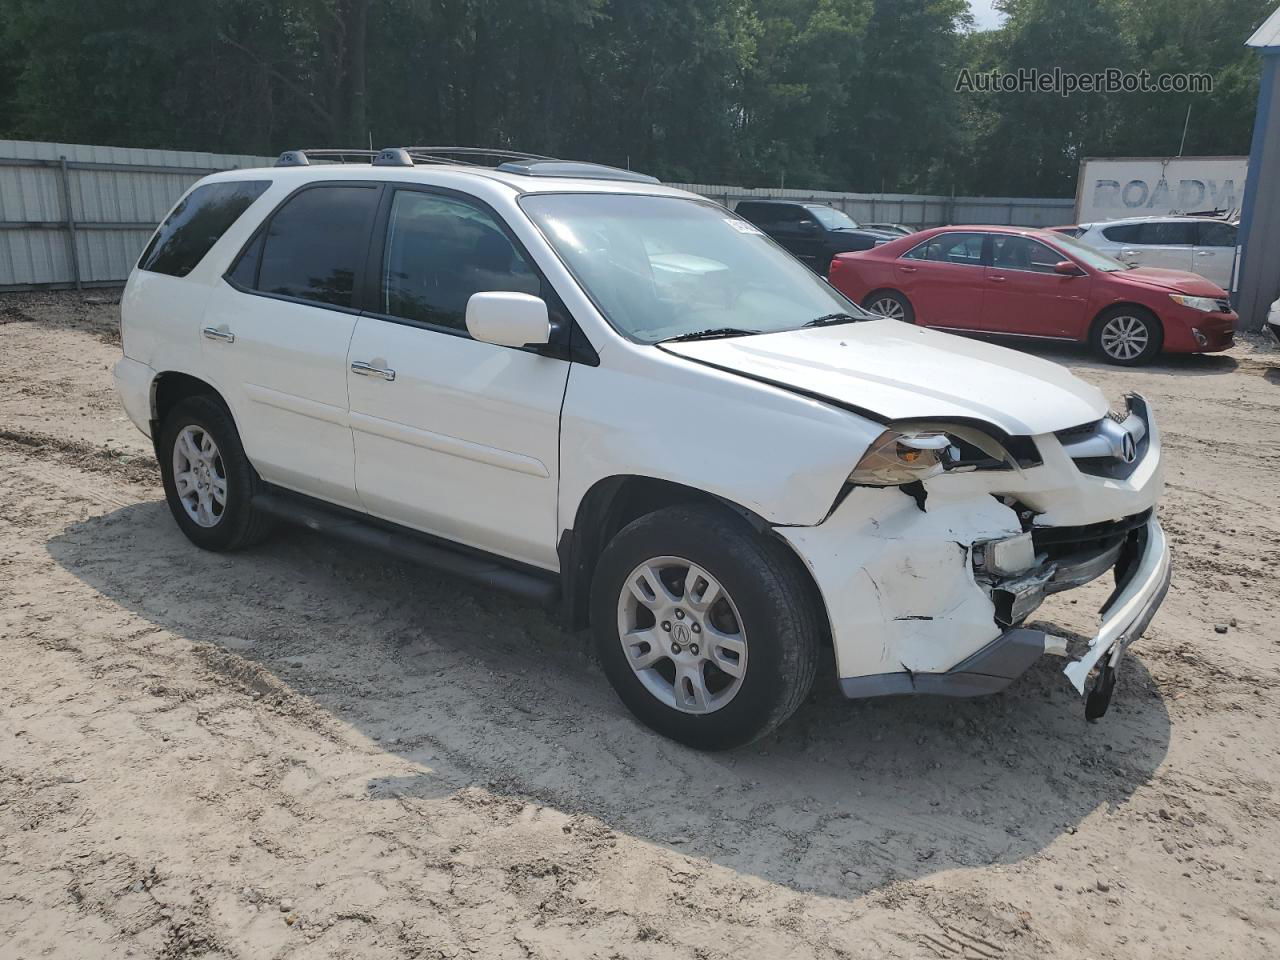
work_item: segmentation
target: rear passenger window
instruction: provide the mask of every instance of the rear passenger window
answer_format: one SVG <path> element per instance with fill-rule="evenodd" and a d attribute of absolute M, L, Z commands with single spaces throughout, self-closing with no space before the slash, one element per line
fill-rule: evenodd
<path fill-rule="evenodd" d="M 920 260 L 976 266 L 983 264 L 983 246 L 985 235 L 978 233 L 950 233 L 940 235 L 918 245 L 903 255 L 903 259 Z"/>
<path fill-rule="evenodd" d="M 465 307 L 472 294 L 480 292 L 518 292 L 538 296 L 541 292 L 541 278 L 488 212 L 466 201 L 434 194 L 401 190 L 395 195 L 389 220 L 382 281 L 380 313 L 387 315 L 465 331 Z"/>
<path fill-rule="evenodd" d="M 258 197 L 270 186 L 270 181 L 230 181 L 202 185 L 190 192 L 172 211 L 148 244 L 138 263 L 140 269 L 181 277 L 188 275 L 217 241 Z"/>
<path fill-rule="evenodd" d="M 1195 244 L 1197 235 L 1196 224 L 1192 222 L 1156 222 L 1141 224 L 1141 230 L 1138 242 L 1145 245 L 1183 245 L 1190 246 Z"/>
<path fill-rule="evenodd" d="M 735 209 L 737 214 L 747 220 L 758 225 L 765 225 L 772 224 L 779 219 L 779 209 L 773 205 L 751 203 L 739 203 Z"/>
<path fill-rule="evenodd" d="M 310 187 L 288 199 L 272 216 L 265 233 L 246 249 L 228 277 L 240 286 L 260 292 L 345 307 L 353 307 L 355 279 L 363 269 L 379 195 L 378 185 L 363 186 L 350 185 Z"/>

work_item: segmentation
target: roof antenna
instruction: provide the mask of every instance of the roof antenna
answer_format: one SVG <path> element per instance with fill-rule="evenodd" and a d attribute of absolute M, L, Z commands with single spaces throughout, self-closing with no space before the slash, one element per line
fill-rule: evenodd
<path fill-rule="evenodd" d="M 369 150 L 372 151 L 373 147 L 371 128 L 368 132 L 368 136 Z"/>

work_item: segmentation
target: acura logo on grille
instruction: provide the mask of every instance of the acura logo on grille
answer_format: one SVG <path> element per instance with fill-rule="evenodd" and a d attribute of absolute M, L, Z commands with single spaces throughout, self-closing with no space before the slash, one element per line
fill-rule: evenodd
<path fill-rule="evenodd" d="M 1137 445 L 1132 435 L 1126 432 L 1122 440 L 1121 447 L 1121 451 L 1122 459 L 1127 463 L 1132 463 L 1136 461 L 1137 457 Z"/>

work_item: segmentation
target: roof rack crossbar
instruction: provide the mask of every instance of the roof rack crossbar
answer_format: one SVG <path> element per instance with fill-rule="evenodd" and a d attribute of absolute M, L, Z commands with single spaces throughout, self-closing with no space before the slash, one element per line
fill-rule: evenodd
<path fill-rule="evenodd" d="M 435 156 L 469 156 L 499 158 L 505 160 L 555 160 L 556 158 L 534 154 L 529 152 L 479 147 L 457 146 L 423 146 L 409 146 L 404 148 L 412 155 Z"/>

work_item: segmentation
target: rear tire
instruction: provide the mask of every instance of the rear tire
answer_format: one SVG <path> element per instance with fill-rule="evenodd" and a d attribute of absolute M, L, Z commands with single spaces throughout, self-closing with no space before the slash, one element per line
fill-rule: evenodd
<path fill-rule="evenodd" d="M 693 505 L 665 508 L 634 521 L 616 535 L 600 557 L 592 586 L 591 621 L 599 657 L 607 676 L 622 701 L 643 723 L 665 736 L 698 749 L 719 750 L 745 745 L 770 733 L 794 713 L 813 687 L 822 632 L 819 599 L 795 556 L 782 543 L 759 535 L 741 518 L 722 508 Z"/>
<path fill-rule="evenodd" d="M 1161 352 L 1163 341 L 1163 330 L 1159 319 L 1150 311 L 1142 307 L 1122 305 L 1108 309 L 1098 316 L 1090 330 L 1090 344 L 1095 353 L 1107 362 L 1119 365 L 1134 366 L 1148 363 Z"/>
<path fill-rule="evenodd" d="M 254 507 L 251 500 L 262 484 L 244 453 L 234 422 L 227 408 L 211 395 L 200 395 L 181 400 L 166 417 L 161 427 L 158 448 L 162 480 L 168 505 L 179 527 L 193 544 L 210 551 L 234 551 L 257 543 L 266 538 L 274 527 L 272 518 Z"/>
<path fill-rule="evenodd" d="M 880 290 L 868 295 L 864 300 L 862 306 L 872 313 L 911 324 L 915 323 L 915 314 L 912 305 L 904 295 L 896 291 L 888 290 Z"/>

